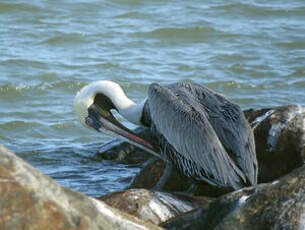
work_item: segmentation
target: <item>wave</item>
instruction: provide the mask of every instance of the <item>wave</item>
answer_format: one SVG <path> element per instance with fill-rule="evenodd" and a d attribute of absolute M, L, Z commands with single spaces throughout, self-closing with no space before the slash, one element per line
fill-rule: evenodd
<path fill-rule="evenodd" d="M 195 40 L 199 38 L 203 38 L 209 33 L 217 33 L 218 31 L 211 27 L 188 27 L 184 28 L 172 27 L 168 27 L 164 28 L 158 28 L 151 31 L 141 32 L 136 32 L 131 35 L 131 36 L 136 37 L 155 38 L 168 39 L 172 39 L 172 38 L 184 40 L 184 39 Z"/>
<path fill-rule="evenodd" d="M 26 67 L 30 66 L 34 68 L 43 69 L 45 69 L 47 65 L 47 64 L 41 61 L 18 58 L 15 58 L 17 59 L 6 59 L 3 61 L 1 61 L 1 63 L 3 66 L 14 67 L 14 68 L 19 67 Z"/>
<path fill-rule="evenodd" d="M 291 49 L 305 49 L 305 41 L 295 41 L 291 42 L 282 42 L 274 43 L 274 45 L 280 48 Z"/>
<path fill-rule="evenodd" d="M 67 44 L 74 45 L 79 43 L 80 44 L 84 43 L 84 39 L 86 38 L 86 34 L 84 33 L 63 33 L 61 32 L 56 35 L 50 38 L 43 40 L 40 44 L 54 45 Z"/>
<path fill-rule="evenodd" d="M 17 131 L 24 130 L 28 130 L 30 128 L 40 127 L 42 125 L 38 122 L 31 122 L 20 120 L 16 120 L 5 122 L 1 119 L 2 124 L 0 126 L 1 129 L 8 130 L 13 130 Z"/>
<path fill-rule="evenodd" d="M 20 95 L 20 93 L 28 91 L 33 91 L 37 90 L 41 91 L 48 90 L 54 90 L 58 89 L 69 90 L 75 90 L 80 88 L 85 85 L 87 83 L 83 83 L 69 80 L 70 81 L 58 81 L 51 83 L 43 83 L 41 82 L 36 84 L 30 85 L 28 85 L 24 83 L 17 84 L 11 83 L 13 84 L 8 84 L 0 85 L 0 95 L 3 94 L 16 94 Z"/>
<path fill-rule="evenodd" d="M 296 16 L 297 14 L 302 15 L 304 14 L 304 6 L 296 6 L 292 4 L 275 4 L 273 5 L 269 3 L 260 4 L 254 3 L 249 4 L 243 3 L 229 3 L 231 4 L 226 4 L 210 7 L 211 10 L 216 10 L 227 11 L 230 13 L 237 12 L 240 14 L 242 14 L 250 16 L 264 17 L 281 16 L 285 17 L 290 16 Z"/>
<path fill-rule="evenodd" d="M 262 84 L 255 85 L 253 84 L 248 84 L 240 82 L 230 81 L 218 81 L 216 82 L 212 82 L 203 84 L 210 88 L 222 88 L 235 89 L 239 88 L 240 89 L 249 89 L 256 88 L 265 89 L 269 88 L 269 87 Z"/>
<path fill-rule="evenodd" d="M 39 6 L 31 4 L 25 3 L 6 3 L 0 2 L 0 13 L 6 13 L 12 11 L 17 11 L 30 12 L 34 13 L 39 12 L 46 12 L 46 10 L 45 10 Z"/>
<path fill-rule="evenodd" d="M 147 13 L 136 11 L 132 11 L 128 12 L 125 12 L 117 15 L 112 18 L 123 19 L 136 18 L 141 19 L 148 18 L 148 19 L 152 17 L 153 16 L 149 13 Z"/>
<path fill-rule="evenodd" d="M 304 77 L 305 75 L 305 69 L 303 68 L 297 68 L 294 72 L 289 75 L 289 77 L 293 76 L 300 77 Z M 303 79 L 301 82 L 305 82 Z"/>

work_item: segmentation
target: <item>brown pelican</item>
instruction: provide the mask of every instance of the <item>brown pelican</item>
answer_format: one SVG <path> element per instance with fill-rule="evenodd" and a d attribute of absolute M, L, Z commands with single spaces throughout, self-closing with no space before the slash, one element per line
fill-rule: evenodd
<path fill-rule="evenodd" d="M 138 104 L 129 99 L 119 85 L 113 82 L 104 80 L 91 83 L 80 90 L 76 95 L 74 105 L 81 123 L 98 131 L 105 131 L 111 134 L 116 134 L 139 147 L 174 164 L 182 174 L 196 181 L 204 181 L 216 186 L 232 187 L 236 189 L 249 185 L 255 185 L 257 181 L 257 163 L 253 133 L 239 106 L 231 102 L 223 96 L 199 84 L 179 83 L 163 86 L 156 84 L 150 84 L 148 91 L 148 97 Z M 111 111 L 115 110 L 129 121 L 135 124 L 150 127 L 152 131 L 158 138 L 160 142 L 161 155 L 155 150 L 151 144 L 135 134 L 117 121 Z"/>

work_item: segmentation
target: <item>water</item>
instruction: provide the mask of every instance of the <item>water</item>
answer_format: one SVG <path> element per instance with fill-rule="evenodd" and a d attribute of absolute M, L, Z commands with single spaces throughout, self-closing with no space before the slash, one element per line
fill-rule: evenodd
<path fill-rule="evenodd" d="M 122 165 L 115 162 L 101 160 L 96 153 L 101 145 L 111 140 L 111 138 L 86 129 L 78 123 L 72 107 L 74 95 L 81 87 L 94 80 L 111 79 L 121 84 L 127 94 L 138 103 L 145 97 L 148 86 L 151 82 L 158 82 L 162 84 L 184 81 L 201 83 L 228 96 L 244 108 L 258 108 L 293 103 L 305 106 L 305 5 L 303 0 L 278 1 L 245 0 L 171 1 L 124 0 L 102 1 L 93 0 L 19 1 L 0 0 L 0 143 L 63 185 L 90 195 L 95 196 L 122 189 L 129 184 L 132 178 L 139 169 L 139 165 Z"/>

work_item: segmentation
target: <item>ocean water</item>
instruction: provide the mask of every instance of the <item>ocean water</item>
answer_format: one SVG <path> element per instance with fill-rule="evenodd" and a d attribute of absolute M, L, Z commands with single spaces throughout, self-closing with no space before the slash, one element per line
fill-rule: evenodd
<path fill-rule="evenodd" d="M 278 1 L 246 0 L 169 1 L 125 0 L 102 1 L 92 0 L 58 0 L 50 1 L 0 0 L 0 143 L 55 180 L 62 185 L 92 196 L 97 196 L 124 188 L 139 170 L 139 165 L 126 165 L 111 161 L 101 160 L 97 153 L 100 147 L 113 138 L 86 129 L 79 124 L 73 110 L 73 99 L 77 91 L 83 86 L 92 81 L 106 79 L 118 82 L 132 99 L 139 103 L 145 96 L 149 83 L 156 82 L 163 84 L 184 81 L 200 83 L 226 95 L 244 108 L 258 108 L 292 103 L 305 106 L 305 4 L 303 0 Z M 124 121 L 124 125 L 133 126 Z"/>

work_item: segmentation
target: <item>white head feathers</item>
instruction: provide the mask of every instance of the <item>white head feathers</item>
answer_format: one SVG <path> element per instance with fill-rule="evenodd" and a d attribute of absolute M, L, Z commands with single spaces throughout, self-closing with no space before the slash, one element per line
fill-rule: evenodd
<path fill-rule="evenodd" d="M 100 81 L 93 82 L 82 88 L 77 94 L 74 101 L 74 108 L 78 116 L 81 123 L 85 125 L 85 119 L 88 115 L 88 109 L 94 102 L 96 94 L 101 93 L 108 97 L 113 103 L 120 114 L 132 123 L 140 125 L 140 121 L 145 100 L 138 105 L 128 98 L 125 94 L 122 88 L 116 83 L 111 81 L 104 80 Z"/>

